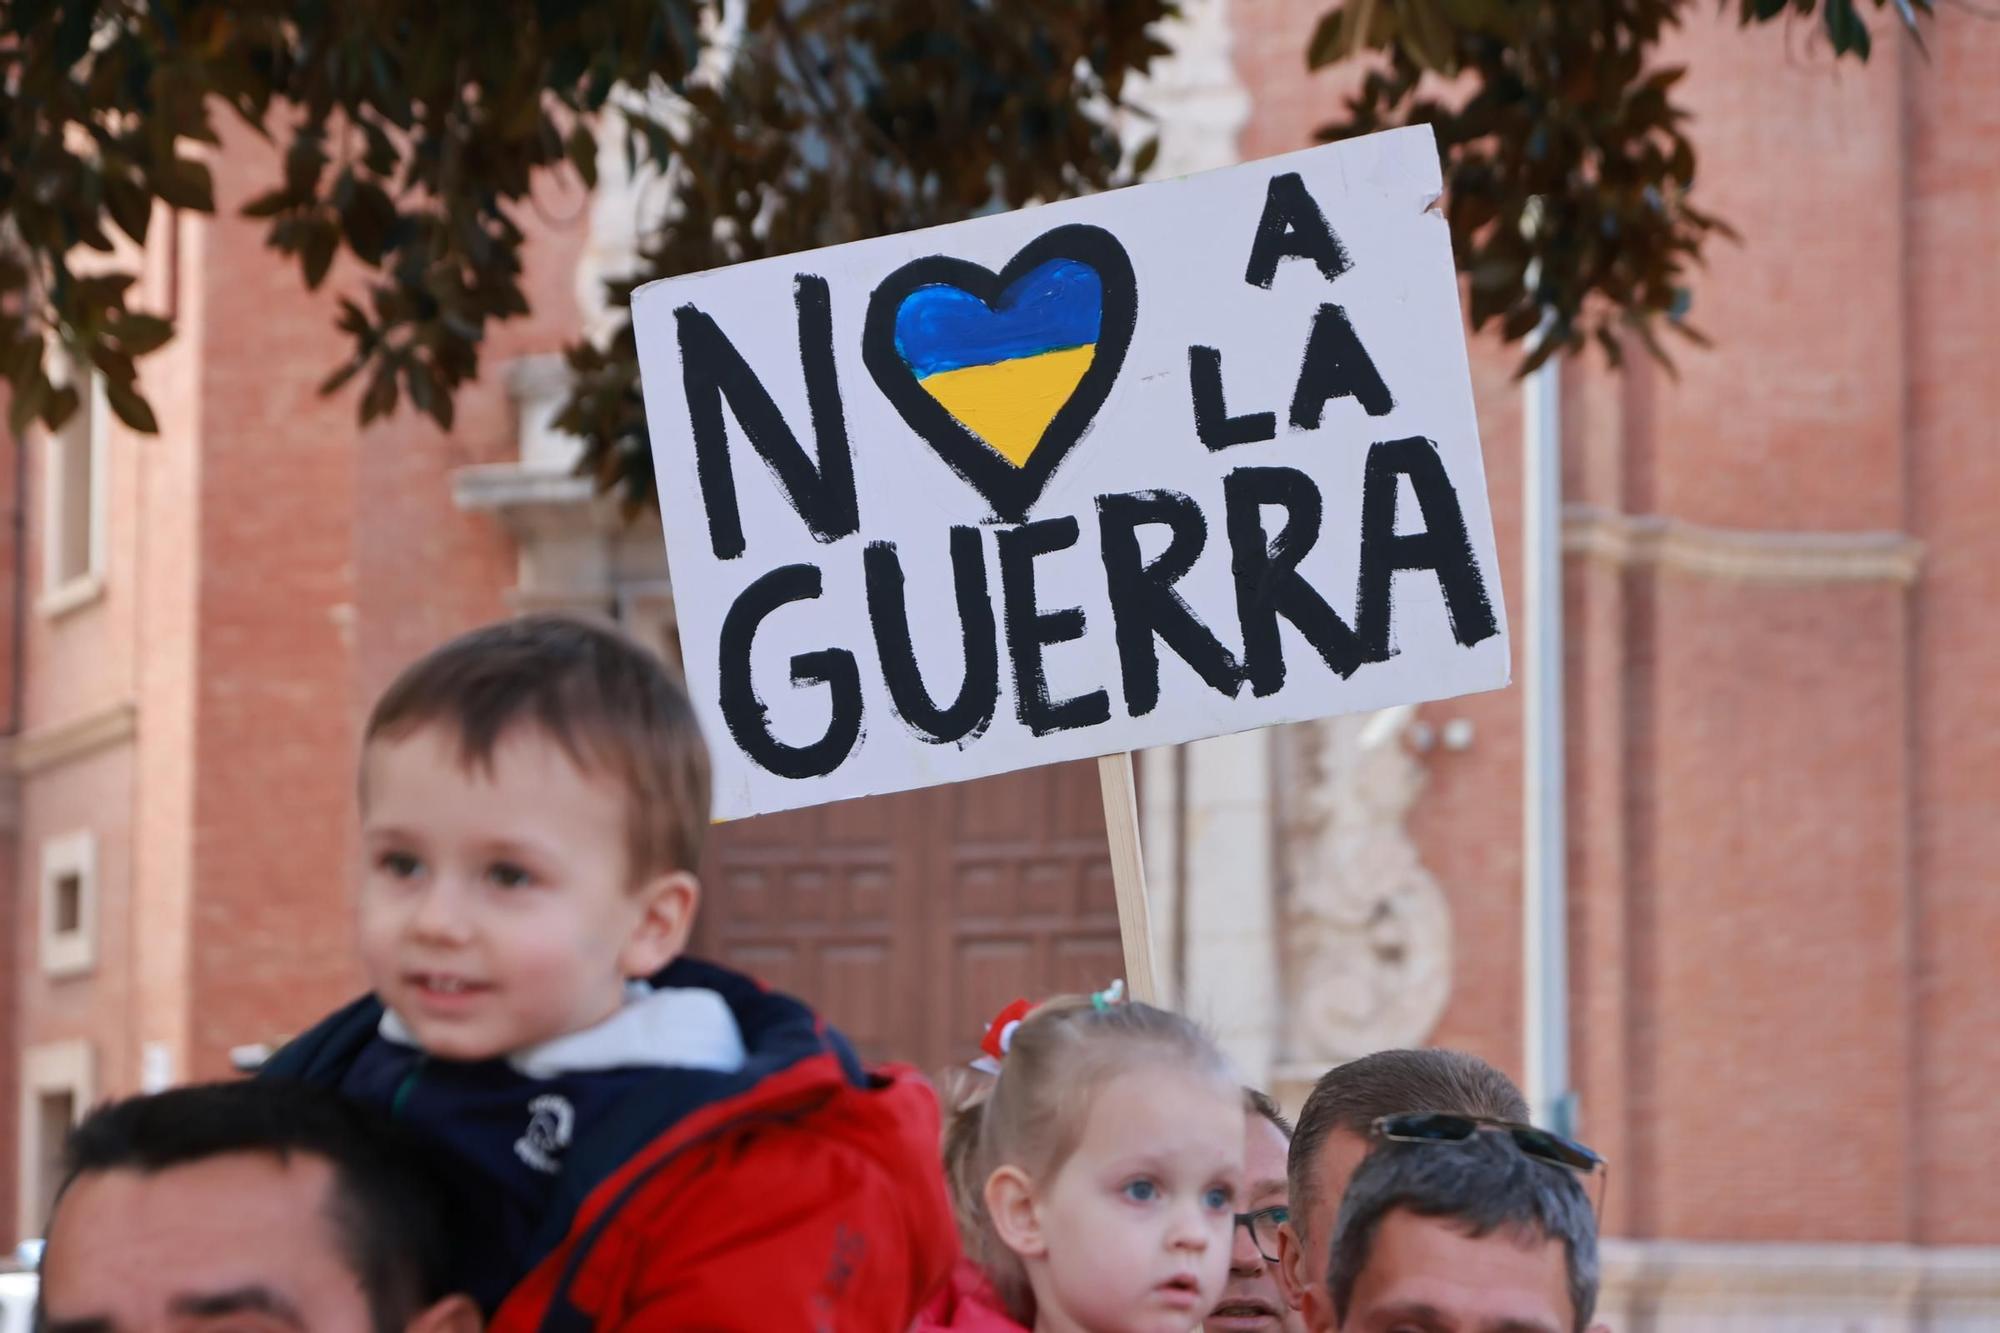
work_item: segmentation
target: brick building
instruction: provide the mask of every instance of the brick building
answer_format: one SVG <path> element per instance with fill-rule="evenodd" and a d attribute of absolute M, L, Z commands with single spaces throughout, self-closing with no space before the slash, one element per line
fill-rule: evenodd
<path fill-rule="evenodd" d="M 1683 355 L 1678 381 L 1642 364 L 1621 378 L 1586 360 L 1563 370 L 1572 1037 L 1581 1133 L 1613 1158 L 1609 1316 L 1620 1329 L 1974 1329 L 2000 1321 L 2000 999 L 1990 982 L 2000 951 L 2000 705 L 1985 686 L 1999 641 L 1983 615 L 2000 589 L 2000 390 L 1984 364 L 2000 341 L 1999 27 L 1947 9 L 1924 59 L 1886 40 L 1869 66 L 1840 65 L 1782 28 L 1747 35 L 1698 8 L 1683 39 L 1707 205 L 1743 230 L 1698 282 L 1695 312 L 1721 350 Z M 638 192 L 611 153 L 594 200 L 552 188 L 534 211 L 529 320 L 501 328 L 448 436 L 407 415 L 366 430 L 313 387 L 340 354 L 329 313 L 230 211 L 271 169 L 247 137 L 217 155 L 219 220 L 179 219 L 146 260 L 145 301 L 179 315 L 182 336 L 144 369 L 163 435 L 137 441 L 96 410 L 59 439 L 21 441 L 19 472 L 1 469 L 0 626 L 17 626 L 0 666 L 10 707 L 0 1052 L 0 1232 L 35 1230 L 57 1130 L 91 1099 L 228 1071 L 231 1051 L 291 1032 L 356 986 L 347 919 L 354 731 L 367 702 L 404 660 L 446 634 L 523 606 L 610 608 L 672 652 L 672 605 L 657 528 L 629 527 L 567 472 L 571 446 L 546 424 L 564 389 L 556 348 L 603 315 L 597 284 L 629 255 Z M 1180 1003 L 1216 1027 L 1245 1068 L 1293 1100 L 1327 1064 L 1381 1045 L 1438 1042 L 1520 1069 L 1521 691 L 1221 740 L 1141 759 L 1157 948 Z M 815 998 L 870 1049 L 937 1063 L 963 1054 L 993 1008 L 1014 994 L 1103 981 L 1120 964 L 1093 774 L 1085 765 L 751 821 L 718 837 L 703 945 Z M 1166 115 L 1164 172 L 1299 148 L 1335 107 L 1340 80 L 1304 72 L 1316 0 L 1211 0 L 1195 6 L 1150 94 Z M 1508 352 L 1478 344 L 1473 363 L 1504 578 L 1519 631 L 1520 397 Z"/>

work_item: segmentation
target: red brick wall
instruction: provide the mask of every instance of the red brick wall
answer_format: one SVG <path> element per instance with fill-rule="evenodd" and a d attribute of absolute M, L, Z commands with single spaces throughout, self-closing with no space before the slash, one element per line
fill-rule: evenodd
<path fill-rule="evenodd" d="M 458 394 L 454 427 L 448 434 L 408 409 L 362 433 L 358 464 L 356 508 L 353 517 L 358 592 L 361 600 L 355 705 L 363 716 L 380 692 L 407 662 L 452 636 L 507 613 L 505 594 L 516 582 L 515 546 L 495 518 L 461 512 L 453 505 L 451 475 L 458 467 L 515 458 L 517 422 L 502 379 L 507 362 L 522 355 L 557 352 L 581 325 L 573 291 L 577 260 L 588 231 L 581 193 L 561 180 L 550 179 L 518 220 L 530 236 L 521 281 L 533 314 L 493 328 L 482 354 L 482 378 Z M 352 412 L 353 394 L 342 405 Z"/>
<path fill-rule="evenodd" d="M 1925 574 L 1913 603 L 1910 693 L 1914 702 L 1913 875 L 1917 890 L 1910 921 L 1914 953 L 1912 1040 L 1919 1055 L 1909 1132 L 1920 1171 L 1914 1192 L 1917 1240 L 1939 1244 L 1991 1244 L 2000 1239 L 2000 1140 L 1993 1132 L 2000 1101 L 2000 817 L 2000 706 L 1993 687 L 2000 636 L 1993 609 L 2000 606 L 2000 384 L 1993 367 L 2000 331 L 2000 105 L 1991 71 L 2000 66 L 2000 25 L 1947 5 L 1928 62 L 1903 58 L 1906 207 L 1907 425 L 1917 445 L 1906 492 L 1911 524 L 1926 544 Z"/>
<path fill-rule="evenodd" d="M 492 518 L 455 509 L 450 474 L 459 467 L 513 456 L 516 425 L 500 372 L 512 356 L 558 350 L 578 323 L 570 280 L 586 230 L 579 200 L 553 185 L 520 218 L 532 237 L 524 282 L 535 316 L 496 329 L 483 351 L 483 379 L 461 391 L 450 433 L 409 410 L 362 430 L 356 418 L 359 387 L 327 400 L 314 389 L 346 348 L 331 322 L 331 296 L 302 296 L 295 268 L 261 248 L 261 226 L 228 216 L 234 203 L 263 187 L 272 165 L 254 143 L 231 141 L 218 166 L 219 218 L 207 235 L 211 266 L 203 373 L 200 702 L 198 715 L 193 1075 L 222 1073 L 229 1047 L 290 1033 L 350 995 L 359 984 L 349 911 L 356 820 L 353 777 L 358 728 L 376 694 L 405 662 L 453 634 L 507 613 L 505 592 L 515 582 L 513 544 Z M 357 280 L 337 265 L 327 287 L 337 291 Z"/>
<path fill-rule="evenodd" d="M 17 1117 L 19 1092 L 18 980 L 29 960 L 30 940 L 15 925 L 21 918 L 17 903 L 19 853 L 16 840 L 11 832 L 0 843 L 0 919 L 8 925 L 0 934 L 0 965 L 4 965 L 5 983 L 0 985 L 0 1051 L 7 1055 L 0 1063 L 0 1166 L 9 1182 L 14 1180 L 19 1150 Z M 16 1189 L 0 1189 L 0 1246 L 20 1235 Z"/>
<path fill-rule="evenodd" d="M 1522 755 L 1518 691 L 1509 690 L 1450 701 L 1423 710 L 1434 727 L 1460 717 L 1474 723 L 1476 743 L 1466 752 L 1432 751 L 1428 784 L 1409 821 L 1426 861 L 1450 898 L 1458 955 L 1452 1001 L 1432 1040 L 1472 1052 L 1518 1072 L 1521 989 L 1512 961 L 1519 951 L 1520 828 L 1523 816 L 1518 779 Z M 1350 68 L 1308 73 L 1304 51 L 1323 6 L 1311 0 L 1230 0 L 1235 64 L 1253 99 L 1251 115 L 1238 140 L 1245 160 L 1311 146 L 1317 128 L 1335 118 L 1355 74 Z M 1472 367 L 1487 478 L 1510 624 L 1519 625 L 1520 408 L 1511 378 L 1514 358 L 1485 340 L 1474 340 Z"/>
<path fill-rule="evenodd" d="M 0 1062 L 0 1178 L 12 1181 L 18 1159 L 18 1021 L 20 979 L 31 958 L 32 941 L 17 926 L 21 919 L 19 904 L 18 785 L 10 772 L 0 776 L 0 1052 L 6 1055 Z M 17 451 L 27 448 L 24 440 L 10 432 L 6 447 L 0 452 L 0 514 L 7 518 L 0 530 L 0 714 L 17 734 L 20 720 L 12 714 L 15 667 L 15 620 L 18 586 L 13 574 L 19 564 L 14 542 L 22 497 L 15 486 Z M 0 1247 L 18 1234 L 16 1190 L 0 1188 Z M 9 396 L 0 391 L 0 415 L 10 406 Z"/>
<path fill-rule="evenodd" d="M 1989 366 L 2000 329 L 2000 99 L 1982 73 L 2000 59 L 2000 29 L 1952 10 L 1933 34 L 1929 65 L 1883 34 L 1871 65 L 1840 64 L 1796 27 L 1746 33 L 1705 9 L 1665 58 L 1688 61 L 1704 204 L 1742 229 L 1743 245 L 1717 244 L 1696 284 L 1694 318 L 1721 347 L 1681 352 L 1678 380 L 1645 366 L 1616 377 L 1588 360 L 1565 370 L 1566 495 L 1601 509 L 1746 532 L 1909 533 L 1926 544 L 1914 590 L 1889 577 L 1789 581 L 1570 557 L 1566 593 L 1571 840 L 1573 1064 L 1587 1135 L 1611 1154 L 1613 1229 L 1679 1238 L 2000 1241 L 2000 1149 L 1984 1130 L 2000 1097 L 2000 900 L 1990 887 L 2000 843 L 2000 704 L 1993 701 L 1991 608 L 2000 589 L 2000 469 L 1993 444 L 2000 394 Z M 1459 953 L 1453 1000 L 1434 1038 L 1519 1068 L 1519 690 L 1430 707 L 1432 722 L 1464 716 L 1478 725 L 1470 751 L 1434 754 L 1413 831 L 1452 900 Z M 1346 73 L 1307 77 L 1301 56 L 1318 0 L 1233 0 L 1238 65 L 1255 98 L 1245 157 L 1297 148 L 1334 112 Z M 1505 586 L 1518 632 L 1519 417 L 1507 354 L 1476 344 L 1474 373 Z"/>
<path fill-rule="evenodd" d="M 352 780 L 351 645 L 343 627 L 357 600 L 352 531 L 357 499 L 357 430 L 349 404 L 319 397 L 314 386 L 341 356 L 329 293 L 303 297 L 296 267 L 262 248 L 263 224 L 235 216 L 235 209 L 269 178 L 272 159 L 246 133 L 234 132 L 216 159 L 218 215 L 205 233 L 208 280 L 202 394 L 194 885 L 190 987 L 190 1076 L 224 1075 L 230 1046 L 274 1037 L 281 1016 L 324 1010 L 348 994 L 357 981 L 345 895 Z"/>

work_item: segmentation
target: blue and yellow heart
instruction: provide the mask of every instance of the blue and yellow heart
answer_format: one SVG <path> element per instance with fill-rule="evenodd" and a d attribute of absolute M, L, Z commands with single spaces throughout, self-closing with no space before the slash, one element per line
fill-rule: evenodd
<path fill-rule="evenodd" d="M 933 282 L 908 293 L 895 313 L 895 351 L 926 392 L 957 421 L 1016 468 L 1024 467 L 1092 364 L 1100 335 L 1104 304 L 1103 284 L 1097 269 L 1073 259 L 1053 257 L 1006 287 L 994 307 L 955 285 Z"/>

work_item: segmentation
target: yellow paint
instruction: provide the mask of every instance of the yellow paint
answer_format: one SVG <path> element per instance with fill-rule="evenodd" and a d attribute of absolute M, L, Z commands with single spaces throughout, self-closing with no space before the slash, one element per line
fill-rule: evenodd
<path fill-rule="evenodd" d="M 1016 467 L 1024 466 L 1056 414 L 1069 399 L 1094 358 L 1094 344 L 942 372 L 927 377 L 920 382 L 945 409 Z"/>

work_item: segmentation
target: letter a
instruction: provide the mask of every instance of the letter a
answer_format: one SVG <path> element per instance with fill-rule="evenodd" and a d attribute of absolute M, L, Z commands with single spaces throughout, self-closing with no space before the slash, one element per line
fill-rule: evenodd
<path fill-rule="evenodd" d="M 1251 285 L 1270 289 L 1279 263 L 1286 258 L 1311 258 L 1328 281 L 1333 281 L 1351 267 L 1351 261 L 1296 171 L 1272 177 L 1267 188 L 1267 197 L 1256 233 L 1244 280 Z"/>

